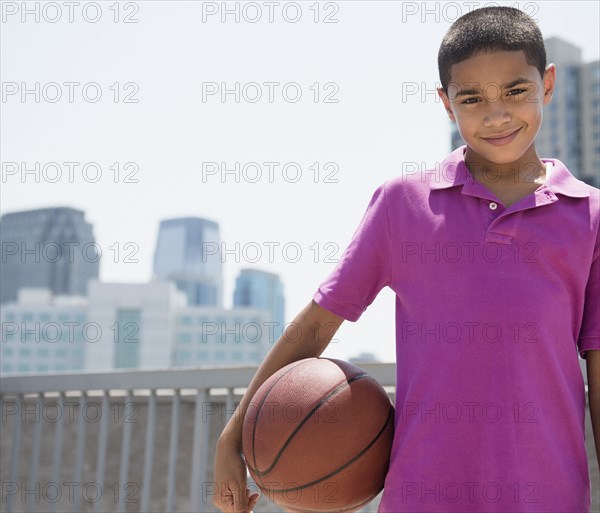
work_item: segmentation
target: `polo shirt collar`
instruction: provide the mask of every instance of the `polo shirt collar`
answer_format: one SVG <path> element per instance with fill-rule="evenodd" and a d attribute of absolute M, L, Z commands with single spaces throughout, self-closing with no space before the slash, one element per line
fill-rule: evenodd
<path fill-rule="evenodd" d="M 463 185 L 472 178 L 471 174 L 465 163 L 464 158 L 467 146 L 462 145 L 449 154 L 447 158 L 440 163 L 440 167 L 436 172 L 434 176 L 429 175 L 429 185 L 431 189 L 442 189 L 460 185 Z M 589 197 L 589 187 L 583 182 L 577 179 L 559 159 L 551 158 L 541 158 L 542 163 L 551 162 L 553 165 L 553 170 L 548 181 L 544 185 L 554 192 L 573 197 Z"/>

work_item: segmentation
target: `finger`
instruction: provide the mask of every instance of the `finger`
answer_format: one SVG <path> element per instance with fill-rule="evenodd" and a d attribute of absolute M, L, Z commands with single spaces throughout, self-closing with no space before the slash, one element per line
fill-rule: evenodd
<path fill-rule="evenodd" d="M 259 500 L 261 496 L 260 493 L 256 492 L 250 496 L 249 499 L 249 507 L 254 507 L 254 506 Z"/>

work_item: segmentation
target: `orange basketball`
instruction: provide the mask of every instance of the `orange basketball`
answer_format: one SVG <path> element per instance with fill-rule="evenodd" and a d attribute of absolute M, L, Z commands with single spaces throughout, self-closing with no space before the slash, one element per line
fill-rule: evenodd
<path fill-rule="evenodd" d="M 265 496 L 289 512 L 353 512 L 363 507 L 376 497 L 383 488 L 388 468 L 394 430 L 394 407 L 383 387 L 361 368 L 342 360 L 327 358 L 307 358 L 287 365 L 268 378 L 257 391 L 248 407 L 243 424 L 243 453 L 251 476 Z"/>

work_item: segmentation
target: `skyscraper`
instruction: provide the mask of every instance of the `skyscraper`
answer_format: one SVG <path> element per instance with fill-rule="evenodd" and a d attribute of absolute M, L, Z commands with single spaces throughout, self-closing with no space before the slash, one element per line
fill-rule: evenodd
<path fill-rule="evenodd" d="M 197 305 L 222 307 L 223 286 L 221 249 L 218 224 L 214 221 L 198 218 L 178 218 L 161 221 L 154 258 L 154 278 L 173 281 L 179 290 L 185 293 L 189 305 Z"/>
<path fill-rule="evenodd" d="M 594 186 L 600 188 L 600 180 L 599 176 L 600 170 L 600 60 L 581 65 L 581 74 L 582 114 L 582 172 L 581 179 Z"/>
<path fill-rule="evenodd" d="M 542 158 L 556 158 L 562 161 L 576 177 L 596 187 L 600 186 L 598 175 L 600 167 L 600 61 L 583 63 L 580 48 L 557 37 L 551 37 L 544 40 L 547 56 L 547 64 L 554 63 L 556 67 L 556 81 L 552 101 L 544 107 L 544 117 L 542 125 L 535 142 L 538 155 Z M 456 123 L 452 123 L 451 144 L 453 150 L 465 143 L 458 132 Z"/>
<path fill-rule="evenodd" d="M 54 295 L 86 295 L 87 284 L 89 280 L 98 278 L 101 253 L 94 239 L 92 225 L 85 221 L 83 212 L 72 208 L 60 207 L 17 212 L 4 214 L 0 219 L 0 235 L 2 258 L 0 265 L 0 302 L 16 300 L 18 289 L 22 287 L 40 287 L 50 289 Z"/>
<path fill-rule="evenodd" d="M 536 141 L 536 148 L 540 156 L 550 156 L 560 159 L 577 176 L 582 178 L 582 119 L 584 115 L 581 92 L 582 88 L 581 79 L 581 49 L 565 41 L 552 37 L 545 41 L 547 53 L 547 63 L 554 63 L 556 67 L 556 82 L 552 100 L 544 109 L 544 120 Z"/>
<path fill-rule="evenodd" d="M 276 342 L 282 333 L 284 325 L 284 314 L 285 302 L 283 290 L 283 286 L 278 275 L 273 273 L 255 269 L 242 269 L 236 280 L 233 305 L 234 307 L 250 307 L 269 311 L 272 322 L 276 323 L 274 327 L 274 342 Z"/>

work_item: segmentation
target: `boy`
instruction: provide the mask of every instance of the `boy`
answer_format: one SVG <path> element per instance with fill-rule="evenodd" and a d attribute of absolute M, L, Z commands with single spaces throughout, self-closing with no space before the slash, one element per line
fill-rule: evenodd
<path fill-rule="evenodd" d="M 396 292 L 396 344 L 397 366 L 395 436 L 379 513 L 424 512 L 533 512 L 590 513 L 591 487 L 585 444 L 585 392 L 577 354 L 586 359 L 590 406 L 597 456 L 600 461 L 600 248 L 599 243 L 600 191 L 576 179 L 559 159 L 537 157 L 534 141 L 542 122 L 543 107 L 551 101 L 555 80 L 555 66 L 547 66 L 542 36 L 536 24 L 520 10 L 508 7 L 487 7 L 469 12 L 454 23 L 442 41 L 438 61 L 442 86 L 438 91 L 449 117 L 456 122 L 465 144 L 451 153 L 436 170 L 389 179 L 375 190 L 360 224 L 335 269 L 314 293 L 313 300 L 293 321 L 303 329 L 303 343 L 288 343 L 285 333 L 265 359 L 219 441 L 215 461 L 215 481 L 223 490 L 212 502 L 225 512 L 249 512 L 259 497 L 235 492 L 246 487 L 246 476 L 241 449 L 242 417 L 254 392 L 273 372 L 293 361 L 321 354 L 343 320 L 356 321 L 385 285 Z"/>

